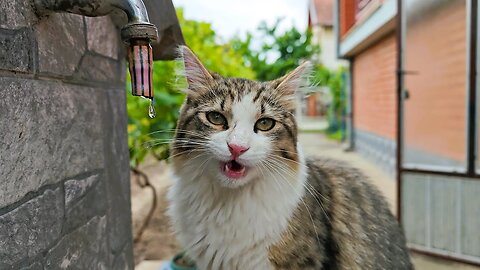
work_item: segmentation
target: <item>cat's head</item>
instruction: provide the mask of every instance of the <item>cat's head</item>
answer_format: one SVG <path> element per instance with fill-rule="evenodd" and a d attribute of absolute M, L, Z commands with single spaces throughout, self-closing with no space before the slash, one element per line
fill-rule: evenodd
<path fill-rule="evenodd" d="M 175 136 L 171 151 L 175 170 L 179 173 L 186 173 L 194 178 L 198 175 L 206 175 L 223 186 L 232 188 L 239 187 L 263 177 L 287 177 L 298 173 L 300 156 L 297 147 L 297 125 L 295 119 L 296 97 L 297 91 L 305 81 L 303 76 L 308 72 L 309 64 L 304 63 L 286 76 L 270 82 L 259 82 L 238 78 L 225 78 L 207 71 L 197 57 L 187 47 L 183 46 L 179 48 L 185 68 L 184 73 L 188 83 L 186 100 L 182 106 Z"/>

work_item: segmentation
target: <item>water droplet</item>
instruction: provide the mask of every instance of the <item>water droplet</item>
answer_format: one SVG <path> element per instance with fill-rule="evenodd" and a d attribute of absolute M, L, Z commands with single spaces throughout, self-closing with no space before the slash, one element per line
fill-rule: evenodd
<path fill-rule="evenodd" d="M 148 113 L 149 117 L 153 119 L 153 117 L 154 119 L 156 115 L 156 111 L 155 111 L 153 99 L 152 99 L 149 106 Z"/>

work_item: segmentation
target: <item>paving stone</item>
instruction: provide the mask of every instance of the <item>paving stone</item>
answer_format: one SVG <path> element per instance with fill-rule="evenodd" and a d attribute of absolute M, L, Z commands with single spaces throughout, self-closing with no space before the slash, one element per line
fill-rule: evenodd
<path fill-rule="evenodd" d="M 34 48 L 33 43 L 33 35 L 31 30 L 27 28 L 17 30 L 12 30 L 0 29 L 0 69 L 10 70 L 14 71 L 31 72 L 33 64 L 33 53 Z"/>
<path fill-rule="evenodd" d="M 85 17 L 86 24 L 87 28 L 87 41 L 89 50 L 97 53 L 114 59 L 118 59 L 119 46 L 123 46 L 120 39 L 120 35 L 119 31 L 115 26 L 109 16 L 104 16 L 100 17 Z"/>
<path fill-rule="evenodd" d="M 42 19 L 39 23 L 34 26 L 38 45 L 38 63 L 40 72 L 45 73 L 66 76 L 72 75 L 77 67 L 86 49 L 86 37 L 84 29 L 84 22 L 83 17 L 79 15 L 59 13 L 55 13 L 46 18 Z"/>
<path fill-rule="evenodd" d="M 45 261 L 45 269 L 53 270 L 58 269 L 66 269 L 77 270 L 93 269 L 97 270 L 108 269 L 108 253 L 106 237 L 106 217 L 94 217 L 87 223 L 76 230 L 65 236 L 47 253 Z"/>
<path fill-rule="evenodd" d="M 104 94 L 97 89 L 86 87 L 70 85 L 58 82 L 33 80 L 16 78 L 0 77 L 0 84 L 2 88 L 0 95 L 0 140 L 0 183 L 0 208 L 17 201 L 30 191 L 34 191 L 46 184 L 50 184 L 104 167 L 102 118 Z"/>
<path fill-rule="evenodd" d="M 53 190 L 47 190 L 42 194 L 24 203 L 17 208 L 0 216 L 0 269 L 6 269 L 7 265 L 11 265 L 27 258 L 32 257 L 43 251 L 60 237 L 64 213 L 63 206 L 63 195 L 60 188 Z"/>

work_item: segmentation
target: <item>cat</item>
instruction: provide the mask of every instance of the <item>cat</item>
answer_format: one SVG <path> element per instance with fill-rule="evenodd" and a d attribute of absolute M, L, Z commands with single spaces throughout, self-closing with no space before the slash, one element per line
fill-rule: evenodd
<path fill-rule="evenodd" d="M 402 231 L 384 199 L 361 172 L 340 162 L 326 159 L 305 159 L 298 142 L 298 130 L 294 114 L 296 106 L 295 96 L 306 80 L 305 76 L 309 71 L 309 62 L 304 63 L 282 78 L 268 82 L 260 82 L 239 78 L 226 78 L 207 70 L 191 50 L 182 45 L 179 49 L 187 83 L 186 98 L 182 106 L 171 149 L 174 184 L 170 188 L 168 193 L 169 207 L 168 213 L 178 240 L 189 258 L 195 262 L 198 269 L 358 269 L 413 269 Z"/>

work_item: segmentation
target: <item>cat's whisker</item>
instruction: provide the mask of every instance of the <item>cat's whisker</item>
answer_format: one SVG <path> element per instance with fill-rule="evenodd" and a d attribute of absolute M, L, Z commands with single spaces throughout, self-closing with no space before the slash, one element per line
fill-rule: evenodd
<path fill-rule="evenodd" d="M 306 185 L 304 184 L 308 184 L 307 182 L 301 184 L 304 186 L 304 187 L 316 201 L 317 203 L 324 213 L 328 221 L 329 222 L 331 223 L 330 219 L 327 214 L 325 208 L 321 202 L 315 195 L 311 189 Z M 281 170 L 284 172 L 289 174 L 291 178 L 292 177 L 298 177 L 298 176 L 294 174 L 291 170 L 283 166 L 280 166 L 283 164 L 278 164 L 275 162 L 276 163 L 272 163 L 272 165 L 275 164 L 279 170 Z M 315 193 L 317 193 L 316 191 Z"/>
<path fill-rule="evenodd" d="M 300 200 L 303 204 L 308 213 L 314 229 L 318 244 L 321 245 L 317 230 L 317 229 L 310 211 L 307 205 L 302 197 L 300 197 Z M 295 187 L 287 180 L 279 170 L 274 168 L 278 173 L 278 177 L 279 176 L 293 189 L 291 190 L 295 190 Z M 273 163 L 269 163 L 272 165 L 273 165 Z"/>

